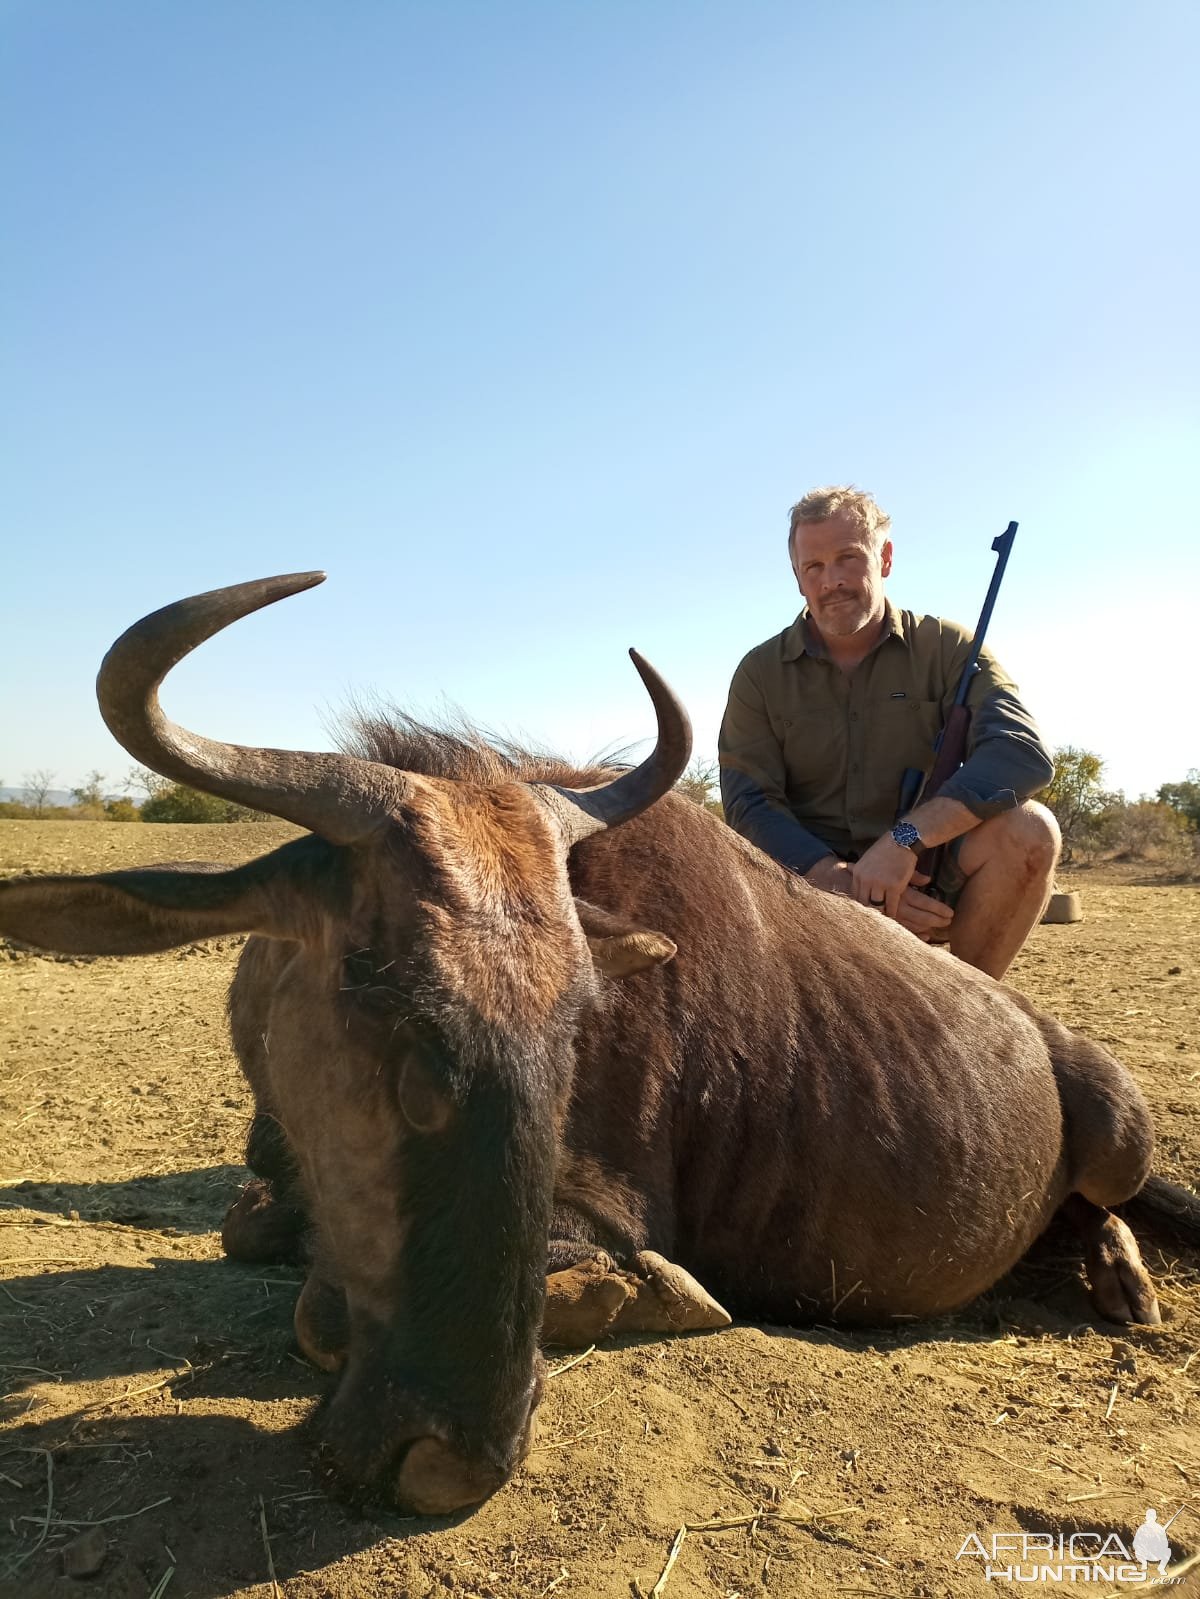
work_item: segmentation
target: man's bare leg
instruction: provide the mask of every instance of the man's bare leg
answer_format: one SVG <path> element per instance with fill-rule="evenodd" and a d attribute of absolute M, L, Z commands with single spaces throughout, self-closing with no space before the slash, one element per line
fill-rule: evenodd
<path fill-rule="evenodd" d="M 961 893 L 950 929 L 949 947 L 957 957 L 996 978 L 1002 978 L 1034 926 L 1040 921 L 1052 890 L 1061 841 L 1054 815 L 1036 802 L 1028 802 L 981 823 L 963 838 L 957 862 L 967 880 Z"/>

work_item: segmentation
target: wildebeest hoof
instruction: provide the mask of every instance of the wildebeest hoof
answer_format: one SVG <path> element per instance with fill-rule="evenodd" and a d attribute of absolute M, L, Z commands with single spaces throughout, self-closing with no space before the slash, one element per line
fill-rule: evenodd
<path fill-rule="evenodd" d="M 614 1319 L 635 1292 L 635 1280 L 617 1270 L 607 1255 L 598 1255 L 548 1277 L 546 1303 L 543 1321 L 543 1342 L 570 1348 L 586 1347 L 611 1330 Z"/>
<path fill-rule="evenodd" d="M 276 1199 L 271 1182 L 256 1177 L 248 1183 L 226 1213 L 221 1234 L 224 1251 L 230 1259 L 261 1264 L 299 1264 L 304 1258 L 305 1219 L 301 1211 Z"/>
<path fill-rule="evenodd" d="M 1087 1240 L 1085 1246 L 1085 1266 L 1090 1286 L 1093 1306 L 1102 1317 L 1113 1322 L 1158 1325 L 1161 1317 L 1152 1282 L 1145 1268 L 1134 1236 L 1125 1222 L 1113 1215 L 1108 1215 Z"/>
<path fill-rule="evenodd" d="M 306 1359 L 319 1368 L 330 1372 L 338 1370 L 344 1363 L 349 1345 L 349 1323 L 345 1296 L 341 1289 L 310 1273 L 301 1291 L 294 1313 L 294 1329 L 299 1346 Z"/>
<path fill-rule="evenodd" d="M 722 1328 L 730 1325 L 732 1319 L 727 1311 L 683 1268 L 652 1251 L 642 1251 L 633 1258 L 636 1275 L 632 1280 L 634 1293 L 618 1311 L 609 1331 L 615 1333 L 642 1332 L 676 1332 Z"/>

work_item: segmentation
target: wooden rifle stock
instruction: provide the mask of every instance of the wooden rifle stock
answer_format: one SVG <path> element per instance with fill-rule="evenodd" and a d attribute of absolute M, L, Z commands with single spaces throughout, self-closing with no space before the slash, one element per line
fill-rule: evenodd
<path fill-rule="evenodd" d="M 958 770 L 964 762 L 972 714 L 965 704 L 955 703 L 947 715 L 935 756 L 935 761 L 921 794 L 922 801 L 934 798 L 941 788 Z M 935 895 L 937 879 L 943 860 L 946 846 L 942 844 L 923 851 L 918 858 L 916 872 L 928 875 L 931 880 L 924 891 Z"/>
<path fill-rule="evenodd" d="M 907 769 L 902 778 L 898 818 L 902 818 L 919 803 L 933 798 L 965 761 L 971 714 L 966 702 L 995 602 L 1018 526 L 1011 520 L 1004 533 L 993 540 L 991 548 L 998 555 L 996 564 L 954 701 L 934 747 L 934 763 L 927 780 L 920 769 Z M 946 845 L 939 845 L 921 852 L 915 869 L 931 879 L 923 891 L 937 898 L 937 877 L 943 861 Z"/>

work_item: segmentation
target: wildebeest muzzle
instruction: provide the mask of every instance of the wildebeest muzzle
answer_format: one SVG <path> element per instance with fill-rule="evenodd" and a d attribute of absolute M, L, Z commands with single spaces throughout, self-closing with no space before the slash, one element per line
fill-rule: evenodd
<path fill-rule="evenodd" d="M 321 1460 L 329 1475 L 331 1490 L 352 1502 L 382 1501 L 394 1509 L 427 1516 L 446 1515 L 476 1507 L 505 1484 L 522 1463 L 530 1447 L 534 1414 L 542 1394 L 543 1378 L 540 1356 L 527 1388 L 498 1415 L 472 1422 L 452 1402 L 442 1406 L 414 1389 L 378 1355 L 360 1359 L 351 1354 L 336 1391 L 316 1419 Z"/>

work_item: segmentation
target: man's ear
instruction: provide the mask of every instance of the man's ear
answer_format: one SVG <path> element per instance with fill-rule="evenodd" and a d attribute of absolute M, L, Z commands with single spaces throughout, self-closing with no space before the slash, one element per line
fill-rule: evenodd
<path fill-rule="evenodd" d="M 643 928 L 603 910 L 587 901 L 576 898 L 574 904 L 597 970 L 609 978 L 620 979 L 671 960 L 677 952 L 676 944 L 661 933 Z"/>
<path fill-rule="evenodd" d="M 56 876 L 14 878 L 0 881 L 0 934 L 40 948 L 68 954 L 124 955 L 153 953 L 222 934 L 255 933 L 282 939 L 301 939 L 314 930 L 323 912 L 337 896 L 339 877 L 332 847 L 317 839 L 300 839 L 246 865 L 232 869 L 206 863 L 182 863 L 82 877 Z M 316 853 L 327 855 L 329 870 L 319 871 Z"/>

